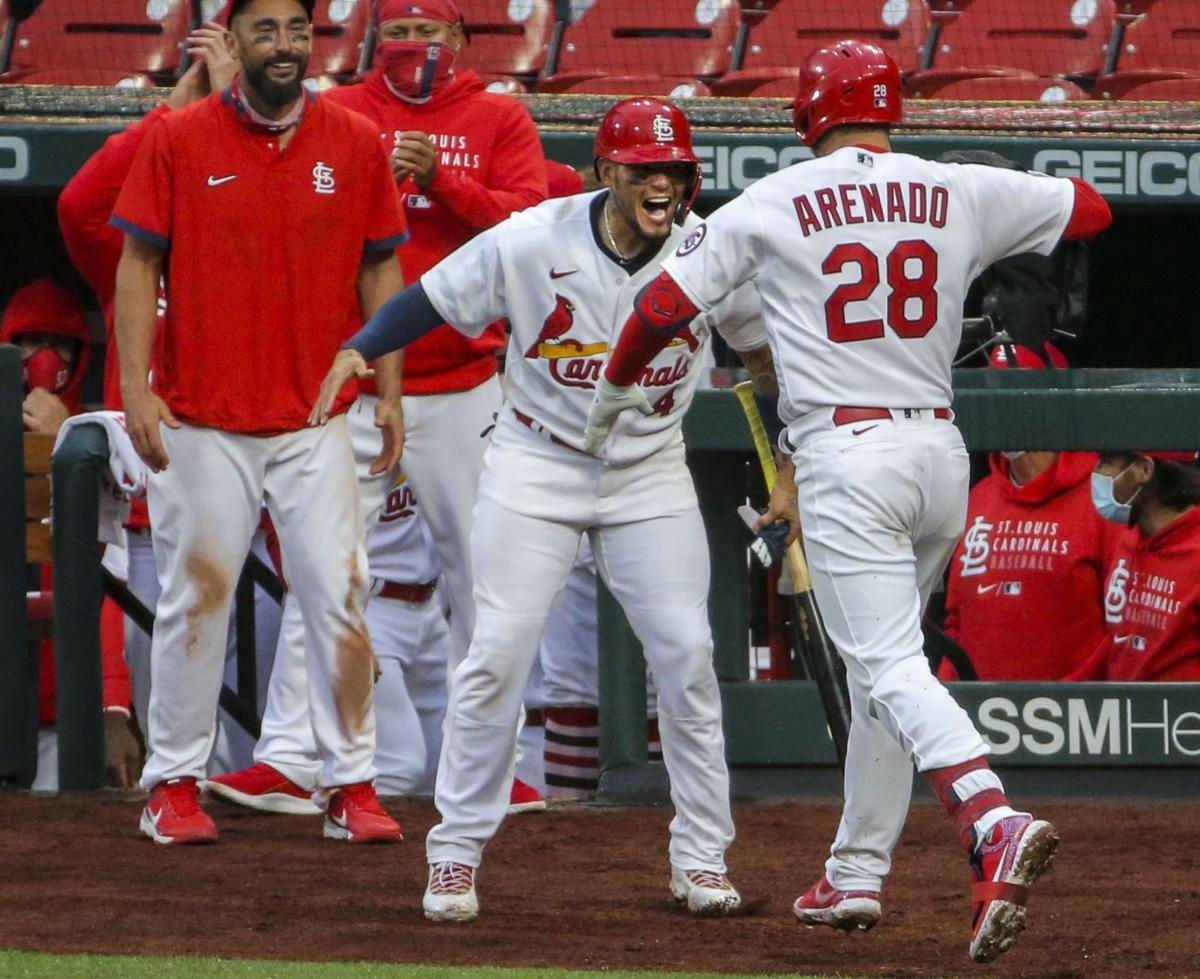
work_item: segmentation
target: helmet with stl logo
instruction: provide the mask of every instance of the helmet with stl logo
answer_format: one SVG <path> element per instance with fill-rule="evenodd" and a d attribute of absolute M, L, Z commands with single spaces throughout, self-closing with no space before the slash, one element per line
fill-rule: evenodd
<path fill-rule="evenodd" d="M 594 160 L 606 159 L 623 165 L 635 165 L 659 163 L 691 163 L 691 172 L 684 190 L 683 199 L 675 218 L 680 224 L 693 205 L 701 187 L 700 164 L 692 146 L 690 125 L 683 111 L 669 101 L 651 97 L 636 97 L 617 102 L 605 115 L 596 134 L 594 145 Z"/>
<path fill-rule="evenodd" d="M 801 68 L 798 93 L 793 104 L 794 126 L 804 145 L 813 146 L 833 127 L 850 124 L 869 125 L 890 125 L 900 122 L 902 115 L 900 73 L 893 59 L 881 48 L 871 43 L 848 39 L 813 51 Z"/>

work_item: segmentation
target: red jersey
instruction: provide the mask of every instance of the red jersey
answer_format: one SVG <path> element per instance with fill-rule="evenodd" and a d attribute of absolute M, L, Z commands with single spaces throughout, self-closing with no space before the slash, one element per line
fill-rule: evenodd
<path fill-rule="evenodd" d="M 392 251 L 408 234 L 387 157 L 372 126 L 353 113 L 308 93 L 304 115 L 286 148 L 280 150 L 278 137 L 245 124 L 235 98 L 228 90 L 166 115 L 146 136 L 114 208 L 113 226 L 168 251 L 166 279 L 167 308 L 161 348 L 155 361 L 154 388 L 181 420 L 229 431 L 263 435 L 302 429 L 336 351 L 361 323 L 356 283 L 363 252 Z M 343 409 L 356 393 L 348 389 L 338 404 Z"/>
<path fill-rule="evenodd" d="M 1200 507 L 1194 507 L 1148 538 L 1136 531 L 1124 539 L 1108 574 L 1105 601 L 1106 638 L 1094 656 L 1068 676 L 1070 680 L 1153 681 L 1200 682 Z"/>
<path fill-rule="evenodd" d="M 1091 502 L 1090 476 L 1098 458 L 1090 452 L 1062 452 L 1047 470 L 1021 487 L 1009 478 L 1007 461 L 999 454 L 991 455 L 992 473 L 977 484 L 970 493 L 966 530 L 955 551 L 948 573 L 946 634 L 965 648 L 981 680 L 1044 681 L 1062 679 L 1091 654 L 1103 637 L 1103 576 L 1119 541 L 1129 532 L 1101 518 Z M 944 679 L 957 679 L 953 666 L 944 661 L 938 675 Z"/>
<path fill-rule="evenodd" d="M 108 138 L 102 148 L 88 160 L 62 190 L 58 202 L 59 223 L 69 256 L 99 300 L 104 317 L 107 338 L 104 373 L 104 407 L 113 410 L 122 410 L 117 351 L 114 339 L 114 316 L 116 271 L 123 248 L 123 233 L 109 223 L 116 200 L 137 152 L 150 128 L 170 109 L 164 104 L 154 109 L 138 122 Z"/>
<path fill-rule="evenodd" d="M 393 95 L 379 71 L 372 72 L 363 83 L 329 91 L 325 97 L 372 119 L 389 154 L 406 131 L 426 132 L 439 147 L 438 167 L 431 185 L 420 191 L 409 176 L 400 187 L 413 240 L 399 253 L 405 281 L 410 284 L 480 231 L 493 226 L 512 214 L 547 198 L 547 180 L 540 138 L 527 110 L 511 96 L 486 92 L 479 76 L 470 70 L 457 72 L 454 80 L 422 104 L 408 103 Z M 497 323 L 472 340 L 444 324 L 404 349 L 404 393 L 420 395 L 465 390 L 476 386 L 497 372 L 495 352 L 506 344 L 503 326 Z"/>

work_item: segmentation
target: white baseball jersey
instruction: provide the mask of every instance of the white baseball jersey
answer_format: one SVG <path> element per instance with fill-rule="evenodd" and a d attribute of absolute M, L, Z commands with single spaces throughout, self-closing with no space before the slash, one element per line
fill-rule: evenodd
<path fill-rule="evenodd" d="M 368 539 L 368 567 L 371 578 L 402 584 L 420 584 L 434 581 L 440 574 L 440 567 L 431 532 L 421 516 L 418 502 L 411 486 L 401 473 L 388 492 L 383 510 Z"/>
<path fill-rule="evenodd" d="M 1048 253 L 1058 241 L 1071 216 L 1075 190 L 1068 180 L 977 165 L 939 164 L 909 155 L 850 146 L 813 160 L 794 164 L 757 182 L 691 233 L 662 266 L 701 309 L 707 310 L 736 287 L 752 281 L 761 299 L 763 316 L 780 377 L 780 414 L 786 423 L 818 407 L 839 405 L 894 408 L 939 408 L 951 404 L 951 363 L 960 339 L 965 286 L 994 261 L 1020 252 Z"/>
<path fill-rule="evenodd" d="M 507 316 L 513 330 L 506 362 L 506 397 L 511 407 L 573 447 L 580 448 L 596 381 L 641 288 L 659 274 L 660 263 L 653 259 L 631 275 L 598 246 L 588 212 L 602 191 L 551 200 L 516 214 L 479 235 L 421 277 L 421 284 L 437 312 L 462 332 L 476 337 L 488 323 Z M 743 288 L 693 322 L 644 371 L 639 381 L 656 412 L 648 417 L 629 411 L 618 421 L 609 442 L 607 461 L 618 466 L 633 463 L 681 440 L 680 424 L 699 382 L 711 328 L 715 325 L 735 351 L 763 346 L 768 342 L 753 289 Z M 659 254 L 668 256 L 700 222 L 690 215 L 683 228 L 675 227 Z"/>

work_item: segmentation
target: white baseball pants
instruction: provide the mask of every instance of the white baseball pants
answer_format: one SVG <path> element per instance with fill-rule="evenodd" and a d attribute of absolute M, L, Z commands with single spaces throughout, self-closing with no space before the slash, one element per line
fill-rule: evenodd
<path fill-rule="evenodd" d="M 280 539 L 287 574 L 303 618 L 309 701 L 321 764 L 317 785 L 321 790 L 374 778 L 373 658 L 362 612 L 366 591 L 366 560 L 357 482 L 345 416 L 338 416 L 323 427 L 262 438 L 187 425 L 160 430 L 171 465 L 150 478 L 148 498 L 161 593 L 152 648 L 152 677 L 148 717 L 149 756 L 140 782 L 147 791 L 162 780 L 183 776 L 201 777 L 211 749 L 233 590 L 265 499 Z"/>
<path fill-rule="evenodd" d="M 966 713 L 931 673 L 922 648 L 921 616 L 932 589 L 943 572 L 966 521 L 969 460 L 957 427 L 927 411 L 906 419 L 901 412 L 855 436 L 864 426 L 831 427 L 806 439 L 794 454 L 805 549 L 811 567 L 815 594 L 827 630 L 846 665 L 853 715 L 844 778 L 843 817 L 826 866 L 826 876 L 835 889 L 879 891 L 909 808 L 913 765 L 920 771 L 957 764 L 988 752 Z"/>
<path fill-rule="evenodd" d="M 709 568 L 705 534 L 681 445 L 638 465 L 615 469 L 580 453 L 546 442 L 507 414 L 502 414 L 487 453 L 475 515 L 474 556 L 476 627 L 467 658 L 454 672 L 435 797 L 442 820 L 426 837 L 429 863 L 449 860 L 477 867 L 506 811 L 522 695 L 552 603 L 572 570 L 582 532 L 589 533 L 599 572 L 625 610 L 659 684 L 658 701 L 663 748 L 676 814 L 671 823 L 670 859 L 676 866 L 725 872 L 724 853 L 734 837 L 718 692 L 707 613 Z"/>

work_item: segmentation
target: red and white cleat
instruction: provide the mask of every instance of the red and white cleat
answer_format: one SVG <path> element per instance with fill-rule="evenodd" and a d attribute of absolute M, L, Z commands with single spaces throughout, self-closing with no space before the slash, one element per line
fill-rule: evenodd
<path fill-rule="evenodd" d="M 400 826 L 382 807 L 371 783 L 365 782 L 341 787 L 333 792 L 328 803 L 323 833 L 326 838 L 344 840 L 353 843 L 397 843 L 403 840 Z"/>
<path fill-rule="evenodd" d="M 508 814 L 514 814 L 546 810 L 547 806 L 545 799 L 538 790 L 518 778 L 514 778 L 509 801 Z"/>
<path fill-rule="evenodd" d="M 158 783 L 152 790 L 140 819 L 140 830 L 158 844 L 186 844 L 215 843 L 219 837 L 216 827 L 209 815 L 199 806 L 199 791 L 196 778 L 182 777 Z"/>
<path fill-rule="evenodd" d="M 1059 836 L 1053 825 L 1025 814 L 1005 817 L 992 828 L 970 857 L 973 897 L 973 934 L 969 949 L 970 957 L 978 962 L 990 962 L 1009 949 L 1024 927 L 1027 890 L 1050 866 L 1059 842 Z"/>
<path fill-rule="evenodd" d="M 423 911 L 426 918 L 431 921 L 468 922 L 475 920 L 479 912 L 479 905 L 475 887 L 475 877 L 476 869 L 467 865 L 448 861 L 429 865 L 429 879 L 423 898 Z"/>
<path fill-rule="evenodd" d="M 806 893 L 793 903 L 793 913 L 806 926 L 822 925 L 845 931 L 868 930 L 878 922 L 882 914 L 879 892 L 863 890 L 845 891 L 834 889 L 824 876 Z"/>
<path fill-rule="evenodd" d="M 741 896 L 725 874 L 703 869 L 684 870 L 673 865 L 671 869 L 670 890 L 676 901 L 686 902 L 690 913 L 700 916 L 720 916 L 736 912 L 741 907 Z"/>
<path fill-rule="evenodd" d="M 262 762 L 241 770 L 211 777 L 202 783 L 202 788 L 209 793 L 225 801 L 260 811 L 305 815 L 316 815 L 324 811 L 312 799 L 310 793 L 269 765 Z"/>

